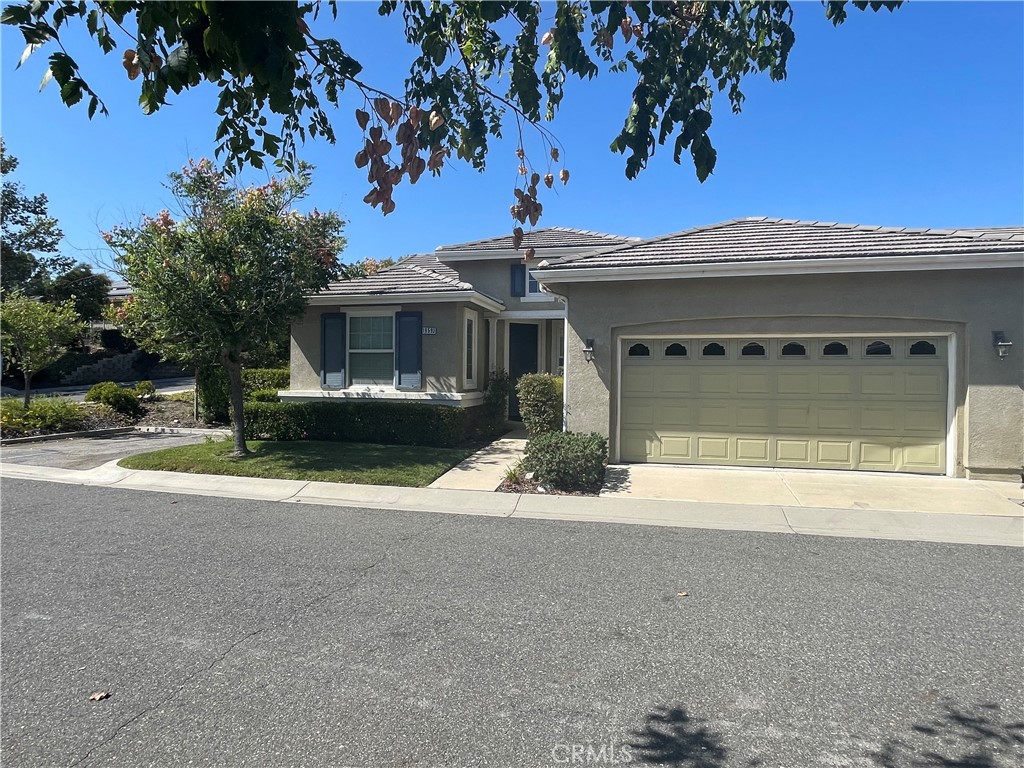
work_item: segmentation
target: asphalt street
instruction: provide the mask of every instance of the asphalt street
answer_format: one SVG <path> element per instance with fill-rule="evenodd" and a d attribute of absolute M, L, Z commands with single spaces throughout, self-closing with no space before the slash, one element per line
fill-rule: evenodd
<path fill-rule="evenodd" d="M 425 768 L 661 765 L 699 768 L 837 766 L 1012 768 L 1024 763 L 1024 562 L 1018 549 L 346 509 L 5 480 L 0 494 L 2 759 L 4 766 L 415 766 Z M 109 699 L 89 701 L 95 690 L 109 691 Z"/>
<path fill-rule="evenodd" d="M 71 438 L 10 445 L 4 445 L 0 450 L 0 462 L 81 470 L 97 468 L 108 462 L 136 454 L 202 442 L 207 439 L 204 435 L 194 434 L 129 432 L 124 434 L 98 436 L 87 438 Z"/>

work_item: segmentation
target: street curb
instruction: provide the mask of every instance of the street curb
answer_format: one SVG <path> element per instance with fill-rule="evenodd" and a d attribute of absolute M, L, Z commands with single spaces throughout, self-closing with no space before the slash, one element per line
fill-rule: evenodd
<path fill-rule="evenodd" d="M 0 441 L 0 446 L 15 445 L 31 443 L 66 439 L 111 436 L 130 433 L 136 431 L 136 426 L 111 428 L 64 433 L 59 433 L 18 438 L 6 438 Z"/>
<path fill-rule="evenodd" d="M 503 494 L 481 491 L 392 487 L 123 469 L 115 459 L 92 470 L 71 470 L 15 464 L 0 464 L 0 474 L 4 477 L 155 492 L 414 512 L 456 514 L 570 522 L 594 522 L 735 531 L 998 546 L 1024 547 L 1024 517 L 879 510 L 825 509 L 641 499 Z"/>
<path fill-rule="evenodd" d="M 150 426 L 136 426 L 135 431 L 146 433 L 203 435 L 230 437 L 232 433 L 228 428 L 198 428 L 176 427 Z"/>

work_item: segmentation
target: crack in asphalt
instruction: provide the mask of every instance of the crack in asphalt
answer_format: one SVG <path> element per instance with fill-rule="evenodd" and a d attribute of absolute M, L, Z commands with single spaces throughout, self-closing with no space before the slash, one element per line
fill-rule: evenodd
<path fill-rule="evenodd" d="M 68 768 L 76 768 L 91 758 L 94 753 L 113 742 L 129 726 L 178 697 L 194 680 L 209 673 L 226 659 L 239 647 L 258 637 L 288 624 L 301 614 L 323 603 L 338 594 L 356 587 L 367 575 L 394 554 L 395 550 L 412 541 L 420 539 L 430 534 L 449 519 L 441 515 L 432 524 L 427 525 L 408 536 L 397 539 L 394 545 L 383 550 L 377 558 L 364 567 L 358 570 L 354 579 L 303 604 L 291 612 L 288 616 L 273 624 L 257 628 L 230 644 L 226 650 L 211 661 L 210 664 L 186 677 L 174 690 L 150 706 L 146 707 L 118 725 L 110 735 L 86 751 L 82 757 L 70 763 Z"/>

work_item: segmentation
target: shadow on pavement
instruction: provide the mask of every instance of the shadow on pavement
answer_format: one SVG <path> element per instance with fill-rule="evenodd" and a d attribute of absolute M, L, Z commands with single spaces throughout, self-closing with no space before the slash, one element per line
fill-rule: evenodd
<path fill-rule="evenodd" d="M 867 756 L 880 768 L 1015 768 L 1024 765 L 1024 722 L 1004 715 L 1000 706 L 996 704 L 971 705 L 962 708 L 947 699 L 942 702 L 942 712 L 927 722 L 913 725 L 904 736 L 887 739 L 878 751 L 869 752 Z"/>
<path fill-rule="evenodd" d="M 690 716 L 684 707 L 659 707 L 646 717 L 642 725 L 631 733 L 632 740 L 629 745 L 633 751 L 634 759 L 640 764 L 671 766 L 681 768 L 724 768 L 728 752 L 720 734 L 708 729 L 700 718 Z"/>

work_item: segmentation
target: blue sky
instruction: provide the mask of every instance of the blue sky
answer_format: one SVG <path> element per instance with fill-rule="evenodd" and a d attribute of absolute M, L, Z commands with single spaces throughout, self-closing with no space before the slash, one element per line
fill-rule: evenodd
<path fill-rule="evenodd" d="M 667 147 L 660 150 L 637 181 L 624 179 L 624 158 L 607 150 L 626 113 L 632 83 L 627 75 L 604 75 L 589 83 L 570 82 L 559 118 L 550 127 L 565 146 L 564 160 L 572 175 L 568 186 L 542 196 L 545 212 L 540 226 L 562 225 L 630 235 L 651 236 L 736 217 L 758 215 L 917 227 L 972 227 L 1022 224 L 1024 213 L 1024 3 L 939 3 L 911 2 L 893 14 L 852 12 L 846 25 L 834 29 L 818 3 L 797 3 L 794 26 L 797 38 L 784 83 L 757 76 L 746 81 L 743 113 L 733 116 L 724 97 L 718 98 L 711 134 L 719 153 L 717 171 L 702 186 L 689 165 L 676 166 Z M 2 28 L 0 125 L 9 150 L 22 161 L 17 176 L 31 192 L 45 192 L 65 232 L 64 252 L 90 262 L 102 257 L 99 230 L 169 205 L 163 181 L 190 156 L 213 156 L 215 88 L 209 86 L 176 98 L 174 105 L 146 118 L 137 108 L 137 84 L 126 80 L 119 53 L 103 58 L 86 44 L 71 48 L 112 111 L 89 122 L 84 108 L 65 109 L 54 86 L 37 92 L 46 57 L 41 51 L 15 72 L 23 44 L 17 29 Z M 363 100 L 348 93 L 334 120 L 339 143 L 311 142 L 301 152 L 317 169 L 310 205 L 338 210 L 348 219 L 346 259 L 395 257 L 434 249 L 437 245 L 507 233 L 512 226 L 508 214 L 517 161 L 512 140 L 495 143 L 483 175 L 457 162 L 436 179 L 426 174 L 415 187 L 404 183 L 396 189 L 397 210 L 386 218 L 361 202 L 369 184 L 351 163 L 361 141 L 351 113 Z M 365 67 L 363 79 L 390 89 L 399 85 L 411 58 L 397 19 L 378 19 L 375 3 L 345 3 L 332 32 Z"/>

